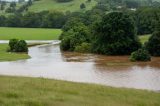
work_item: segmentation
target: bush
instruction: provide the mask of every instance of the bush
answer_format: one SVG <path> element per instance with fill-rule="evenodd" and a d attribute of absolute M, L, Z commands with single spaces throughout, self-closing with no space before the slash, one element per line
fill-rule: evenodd
<path fill-rule="evenodd" d="M 9 44 L 10 50 L 8 50 L 14 52 L 15 50 L 15 46 L 18 42 L 18 39 L 10 39 Z"/>
<path fill-rule="evenodd" d="M 28 52 L 28 49 L 27 44 L 24 40 L 12 39 L 9 41 L 9 44 L 10 50 L 6 50 L 8 51 L 13 52 Z"/>
<path fill-rule="evenodd" d="M 147 50 L 146 51 L 143 47 L 142 49 L 140 49 L 132 53 L 130 59 L 132 61 L 151 61 L 151 57 Z"/>
<path fill-rule="evenodd" d="M 76 47 L 74 51 L 83 53 L 87 53 L 91 52 L 91 44 L 89 43 L 84 43 L 86 42 L 82 43 L 81 45 L 77 46 Z"/>
<path fill-rule="evenodd" d="M 153 34 L 149 39 L 148 43 L 146 43 L 146 47 L 149 52 L 152 56 L 160 56 L 160 31 L 157 31 L 153 33 Z"/>
<path fill-rule="evenodd" d="M 28 50 L 27 43 L 23 40 L 19 40 L 17 44 L 15 46 L 15 52 L 28 52 Z"/>
<path fill-rule="evenodd" d="M 86 6 L 83 2 L 80 6 L 81 10 L 82 9 L 86 8 Z"/>

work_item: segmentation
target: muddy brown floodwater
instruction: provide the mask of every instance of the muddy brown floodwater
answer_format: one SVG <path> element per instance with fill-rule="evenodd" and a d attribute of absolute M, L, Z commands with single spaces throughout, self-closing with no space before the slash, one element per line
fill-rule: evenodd
<path fill-rule="evenodd" d="M 66 52 L 61 52 L 58 43 L 57 45 L 55 41 L 55 44 L 47 44 L 39 46 L 37 46 L 29 48 L 29 54 L 31 57 L 31 59 L 17 61 L 11 62 L 0 62 L 0 75 L 23 76 L 36 77 L 40 77 L 54 79 L 64 80 L 78 82 L 94 83 L 99 84 L 110 86 L 119 87 L 135 88 L 140 89 L 146 89 L 150 90 L 159 91 L 160 89 L 160 58 L 156 57 L 157 58 L 153 58 L 151 62 L 144 62 L 134 63 L 129 61 L 128 56 L 106 56 L 91 54 L 86 54 Z"/>

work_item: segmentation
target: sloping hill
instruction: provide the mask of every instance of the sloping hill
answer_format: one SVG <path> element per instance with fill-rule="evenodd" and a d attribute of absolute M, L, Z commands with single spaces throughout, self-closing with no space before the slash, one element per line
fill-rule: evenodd
<path fill-rule="evenodd" d="M 96 0 L 91 0 L 91 2 L 86 2 L 88 0 L 74 0 L 70 2 L 65 3 L 61 3 L 57 2 L 54 0 L 42 0 L 38 1 L 35 1 L 31 7 L 29 7 L 29 11 L 40 12 L 38 11 L 49 10 L 64 11 L 62 12 L 69 11 L 82 11 L 91 9 L 92 7 L 96 5 L 97 1 L 96 3 Z M 86 8 L 82 10 L 81 8 L 80 10 L 80 5 L 83 3 L 85 3 L 86 7 Z"/>

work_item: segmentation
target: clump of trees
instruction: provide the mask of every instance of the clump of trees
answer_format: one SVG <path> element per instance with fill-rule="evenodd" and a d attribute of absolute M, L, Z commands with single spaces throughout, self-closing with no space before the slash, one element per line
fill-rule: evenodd
<path fill-rule="evenodd" d="M 28 52 L 28 48 L 27 44 L 25 40 L 11 39 L 9 42 L 9 47 L 10 47 L 9 51 L 12 52 Z"/>
<path fill-rule="evenodd" d="M 160 14 L 159 16 L 160 10 L 159 8 L 146 7 L 142 7 L 144 8 L 140 8 L 135 12 L 134 16 L 135 14 L 135 20 L 137 28 L 137 31 L 139 35 L 148 34 L 150 34 L 154 32 L 156 25 L 158 21 L 159 18 L 160 20 Z M 155 15 L 158 14 L 157 16 Z"/>
<path fill-rule="evenodd" d="M 102 18 L 100 22 L 94 22 L 98 24 L 90 25 L 86 25 L 78 19 L 74 19 L 70 20 L 65 24 L 63 28 L 63 32 L 60 38 L 62 40 L 61 45 L 61 49 L 65 51 L 70 51 L 87 52 L 92 52 L 100 54 L 115 55 L 124 55 L 129 54 L 134 51 L 139 49 L 141 47 L 141 43 L 139 41 L 137 36 L 136 36 L 134 23 L 132 19 L 127 15 L 121 12 L 113 12 L 106 15 Z"/>
<path fill-rule="evenodd" d="M 54 11 L 51 12 L 47 11 L 42 11 L 44 12 L 36 13 L 32 12 L 28 12 L 25 14 L 20 14 L 18 13 L 12 14 L 8 16 L 0 16 L 0 22 L 1 20 L 0 26 L 7 27 L 22 27 L 39 28 L 62 28 L 62 27 L 65 23 L 68 18 L 67 19 L 67 15 L 63 14 L 65 13 Z M 20 9 L 19 11 L 21 11 Z"/>

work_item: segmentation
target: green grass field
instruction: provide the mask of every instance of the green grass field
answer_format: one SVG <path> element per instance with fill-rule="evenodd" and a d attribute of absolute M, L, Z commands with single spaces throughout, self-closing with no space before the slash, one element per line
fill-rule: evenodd
<path fill-rule="evenodd" d="M 92 0 L 90 3 L 86 2 L 88 0 L 74 0 L 70 2 L 64 3 L 59 3 L 54 0 L 42 0 L 38 1 L 35 1 L 31 7 L 30 6 L 29 11 L 39 12 L 40 11 L 49 10 L 64 11 L 62 12 L 70 11 L 74 12 L 72 11 L 85 11 L 83 10 L 80 9 L 80 5 L 81 3 L 85 3 L 86 7 L 86 9 L 84 10 L 88 10 L 90 9 L 97 4 L 96 0 Z"/>
<path fill-rule="evenodd" d="M 8 77 L 0 76 L 0 102 L 1 106 L 160 106 L 160 93 L 156 93 L 148 91 L 142 90 L 129 89 L 121 88 L 115 88 L 102 86 L 98 85 L 90 84 L 75 83 L 62 81 L 53 80 L 38 78 L 32 78 L 12 77 Z"/>
<path fill-rule="evenodd" d="M 0 62 L 3 61 L 13 61 L 17 60 L 30 58 L 31 57 L 27 54 L 21 53 L 22 54 L 12 53 L 7 52 L 8 44 L 0 44 Z"/>
<path fill-rule="evenodd" d="M 61 34 L 61 30 L 59 29 L 49 29 L 33 28 L 10 28 L 0 27 L 0 40 L 6 40 L 15 38 L 19 39 L 30 40 L 53 40 L 58 39 L 59 35 Z"/>

